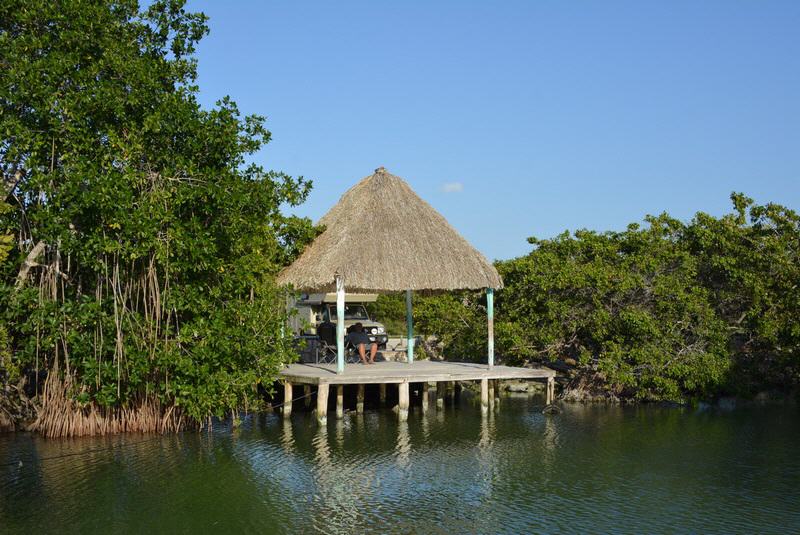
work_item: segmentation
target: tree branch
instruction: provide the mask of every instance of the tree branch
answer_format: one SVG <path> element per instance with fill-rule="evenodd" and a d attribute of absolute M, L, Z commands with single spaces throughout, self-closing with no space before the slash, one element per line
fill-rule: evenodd
<path fill-rule="evenodd" d="M 31 250 L 28 254 L 19 270 L 16 281 L 15 288 L 17 290 L 21 289 L 24 285 L 30 270 L 34 267 L 38 266 L 37 260 L 43 253 L 46 245 L 44 241 L 39 241 Z"/>
<path fill-rule="evenodd" d="M 11 195 L 17 186 L 24 176 L 24 171 L 18 169 L 12 174 L 3 174 L 3 199 L 4 199 Z"/>

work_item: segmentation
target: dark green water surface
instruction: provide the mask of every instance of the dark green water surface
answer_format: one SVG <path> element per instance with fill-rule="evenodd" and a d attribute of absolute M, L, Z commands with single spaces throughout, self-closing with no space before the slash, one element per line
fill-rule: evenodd
<path fill-rule="evenodd" d="M 407 423 L 398 423 L 390 410 L 372 410 L 361 416 L 348 413 L 343 421 L 330 420 L 326 428 L 318 428 L 310 414 L 298 411 L 286 422 L 276 414 L 247 416 L 241 428 L 232 432 L 227 424 L 217 424 L 213 430 L 163 437 L 140 435 L 49 441 L 22 433 L 0 436 L 0 533 L 364 533 L 529 533 L 533 532 L 628 533 L 800 533 L 800 412 L 791 406 L 755 407 L 724 411 L 649 407 L 567 406 L 556 416 L 541 415 L 541 398 L 504 398 L 500 411 L 484 419 L 467 394 L 456 405 L 424 415 L 412 412 Z"/>

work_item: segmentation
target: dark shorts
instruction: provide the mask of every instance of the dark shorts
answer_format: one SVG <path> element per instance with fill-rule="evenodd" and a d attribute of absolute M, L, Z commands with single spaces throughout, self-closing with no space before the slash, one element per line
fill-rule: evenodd
<path fill-rule="evenodd" d="M 369 338 L 368 334 L 363 332 L 359 333 L 354 332 L 349 334 L 349 340 L 352 345 L 356 347 L 361 344 L 368 346 L 372 343 Z"/>

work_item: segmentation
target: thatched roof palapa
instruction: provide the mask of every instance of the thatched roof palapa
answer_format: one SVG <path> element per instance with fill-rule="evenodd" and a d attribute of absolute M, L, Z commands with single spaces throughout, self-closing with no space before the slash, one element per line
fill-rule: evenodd
<path fill-rule="evenodd" d="M 290 284 L 300 291 L 335 291 L 335 274 L 340 275 L 348 292 L 380 293 L 407 290 L 441 290 L 502 288 L 502 280 L 493 265 L 475 249 L 431 206 L 417 195 L 405 181 L 381 167 L 346 192 L 339 201 L 319 222 L 325 229 L 292 265 L 278 275 L 278 284 Z"/>

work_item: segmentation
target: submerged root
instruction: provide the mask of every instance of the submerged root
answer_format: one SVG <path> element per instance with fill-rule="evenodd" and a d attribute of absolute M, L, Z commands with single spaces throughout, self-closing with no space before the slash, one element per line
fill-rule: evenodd
<path fill-rule="evenodd" d="M 29 429 L 50 438 L 87 436 L 113 434 L 128 432 L 153 433 L 170 433 L 182 430 L 186 424 L 181 411 L 173 406 L 165 407 L 156 399 L 152 397 L 145 398 L 131 407 L 104 409 L 92 404 L 83 408 L 71 397 L 72 379 L 68 376 L 63 380 L 54 373 L 48 377 L 41 400 L 38 416 Z"/>

